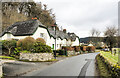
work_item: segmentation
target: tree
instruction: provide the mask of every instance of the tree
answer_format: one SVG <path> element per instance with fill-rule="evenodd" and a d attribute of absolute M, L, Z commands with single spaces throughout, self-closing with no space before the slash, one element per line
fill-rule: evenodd
<path fill-rule="evenodd" d="M 118 36 L 117 39 L 118 43 L 117 45 L 120 49 L 120 36 Z"/>
<path fill-rule="evenodd" d="M 40 42 L 44 44 L 46 44 L 45 40 L 42 38 L 38 38 L 37 37 L 36 42 Z"/>
<path fill-rule="evenodd" d="M 106 31 L 104 33 L 105 36 L 110 36 L 108 37 L 112 36 L 116 36 L 117 34 L 117 30 L 115 26 L 110 26 L 112 27 L 106 27 Z"/>
<path fill-rule="evenodd" d="M 99 37 L 101 33 L 99 30 L 95 30 L 97 31 L 95 33 L 97 37 Z"/>
<path fill-rule="evenodd" d="M 94 36 L 99 37 L 101 33 L 98 29 L 92 28 L 90 32 L 91 36 L 94 37 Z"/>
<path fill-rule="evenodd" d="M 31 50 L 34 45 L 35 41 L 35 39 L 31 37 L 27 37 L 23 39 L 20 39 L 17 43 L 17 47 L 21 47 L 21 51 L 22 50 L 32 51 Z"/>
<path fill-rule="evenodd" d="M 3 27 L 2 26 L 2 31 L 4 30 L 9 26 L 15 23 L 16 22 L 21 21 L 30 20 L 35 17 L 37 17 L 38 21 L 39 19 L 40 21 L 43 25 L 50 26 L 54 24 L 55 22 L 55 14 L 52 13 L 52 9 L 48 9 L 46 4 L 42 5 L 42 3 L 35 3 L 34 1 L 32 2 L 6 2 L 2 3 L 2 15 L 3 15 L 2 19 L 2 23 Z"/>
<path fill-rule="evenodd" d="M 92 28 L 90 32 L 91 36 L 91 41 L 97 44 L 98 41 L 100 41 L 100 38 L 99 37 L 101 33 L 98 29 Z"/>
<path fill-rule="evenodd" d="M 105 36 L 104 43 L 105 41 L 108 46 L 109 44 L 110 50 L 112 50 L 112 48 L 116 45 L 117 41 L 116 37 L 117 33 L 117 30 L 115 26 L 110 26 L 112 27 L 106 27 L 106 29 L 104 33 Z M 111 53 L 112 53 L 113 52 L 111 52 Z"/>
<path fill-rule="evenodd" d="M 4 40 L 2 43 L 5 48 L 9 50 L 8 54 L 10 55 L 11 53 L 11 49 L 16 47 L 16 40 Z"/>
<path fill-rule="evenodd" d="M 92 29 L 90 32 L 91 36 L 94 37 L 95 35 L 96 30 L 97 29 L 93 28 Z"/>
<path fill-rule="evenodd" d="M 52 52 L 51 47 L 43 43 L 39 42 L 35 42 L 34 45 L 34 47 L 33 47 L 31 52 L 36 53 L 51 53 Z"/>

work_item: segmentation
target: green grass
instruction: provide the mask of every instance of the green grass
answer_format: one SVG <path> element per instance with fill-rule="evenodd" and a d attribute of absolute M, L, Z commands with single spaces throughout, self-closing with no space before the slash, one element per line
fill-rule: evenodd
<path fill-rule="evenodd" d="M 107 52 L 101 51 L 100 54 L 101 55 L 108 61 L 113 65 L 117 64 L 118 62 L 118 52 L 116 55 L 112 54 L 110 53 L 112 52 Z"/>
<path fill-rule="evenodd" d="M 106 66 L 102 61 L 99 54 L 98 56 L 97 54 L 96 58 L 97 62 L 96 60 L 97 65 L 97 69 L 99 73 L 99 76 L 102 76 L 103 78 L 107 77 L 106 78 L 112 75 L 108 72 L 108 70 Z"/>
<path fill-rule="evenodd" d="M 15 60 L 15 58 L 8 56 L 0 56 L 0 59 L 4 59 Z"/>
<path fill-rule="evenodd" d="M 49 60 L 44 62 L 50 62 L 59 61 L 56 59 L 53 59 Z"/>

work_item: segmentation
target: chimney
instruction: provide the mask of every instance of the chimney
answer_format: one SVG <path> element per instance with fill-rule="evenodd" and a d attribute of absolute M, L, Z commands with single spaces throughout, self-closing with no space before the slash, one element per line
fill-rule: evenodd
<path fill-rule="evenodd" d="M 37 20 L 37 17 L 33 17 L 35 18 L 31 18 Z"/>
<path fill-rule="evenodd" d="M 66 29 L 63 29 L 63 32 L 66 33 Z"/>

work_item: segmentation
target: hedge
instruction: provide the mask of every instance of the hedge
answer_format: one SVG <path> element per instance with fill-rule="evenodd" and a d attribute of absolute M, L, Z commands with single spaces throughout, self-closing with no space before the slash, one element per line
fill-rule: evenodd
<path fill-rule="evenodd" d="M 106 66 L 108 70 L 111 75 L 111 76 L 115 78 L 120 76 L 120 65 L 119 67 L 118 63 L 113 65 L 109 62 L 111 61 L 109 61 L 104 57 L 101 55 L 99 55 L 99 56 L 102 61 Z"/>

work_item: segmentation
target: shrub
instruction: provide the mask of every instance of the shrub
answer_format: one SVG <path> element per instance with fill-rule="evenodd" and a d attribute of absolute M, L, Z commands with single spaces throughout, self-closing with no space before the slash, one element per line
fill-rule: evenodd
<path fill-rule="evenodd" d="M 96 47 L 96 49 L 104 49 L 101 47 Z"/>
<path fill-rule="evenodd" d="M 16 49 L 15 47 L 14 54 L 15 55 L 19 55 L 21 48 L 22 47 L 17 47 Z"/>
<path fill-rule="evenodd" d="M 55 52 L 56 51 L 56 53 L 58 53 L 60 55 L 67 55 L 67 52 L 64 50 L 62 49 L 60 50 L 53 50 L 54 54 Z"/>
<path fill-rule="evenodd" d="M 11 53 L 11 49 L 15 48 L 16 46 L 16 40 L 3 40 L 2 43 L 3 47 L 7 49 L 8 49 L 9 52 L 8 53 L 9 56 Z"/>
<path fill-rule="evenodd" d="M 93 46 L 89 46 L 85 49 L 89 52 L 94 52 L 95 51 L 95 47 Z"/>
<path fill-rule="evenodd" d="M 74 51 L 74 48 L 69 46 L 63 46 L 62 49 L 65 50 L 70 51 Z"/>
<path fill-rule="evenodd" d="M 22 39 L 17 42 L 17 47 L 21 47 L 21 50 L 24 50 L 31 51 L 32 47 L 33 47 L 35 42 L 34 38 L 30 37 L 26 37 L 25 39 Z"/>
<path fill-rule="evenodd" d="M 33 47 L 32 50 L 33 53 L 47 53 L 45 52 L 50 53 L 52 52 L 52 51 L 50 46 L 46 45 L 45 44 L 40 42 L 36 42 Z"/>
<path fill-rule="evenodd" d="M 74 46 L 74 48 L 75 52 L 79 52 L 80 50 L 80 46 Z"/>
<path fill-rule="evenodd" d="M 83 46 L 83 51 L 85 52 L 87 47 L 88 46 Z"/>
<path fill-rule="evenodd" d="M 86 49 L 86 51 L 91 52 L 92 51 L 91 47 L 88 46 Z"/>
<path fill-rule="evenodd" d="M 42 38 L 38 38 L 37 37 L 36 42 L 40 42 L 46 44 L 45 40 Z"/>

